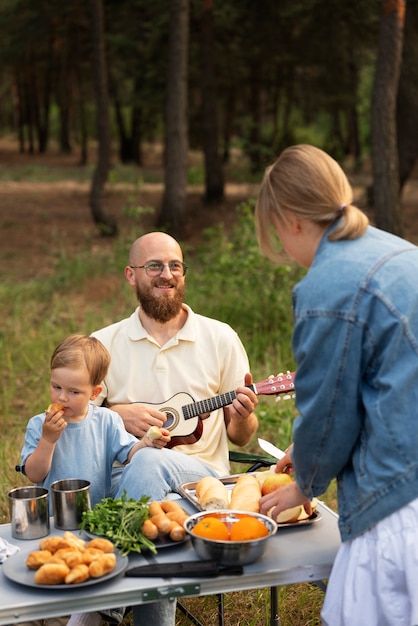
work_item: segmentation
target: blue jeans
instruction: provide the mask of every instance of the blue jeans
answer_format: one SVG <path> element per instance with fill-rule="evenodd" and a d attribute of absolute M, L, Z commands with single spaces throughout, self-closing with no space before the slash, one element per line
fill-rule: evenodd
<path fill-rule="evenodd" d="M 215 471 L 195 457 L 190 457 L 173 449 L 165 449 L 159 450 L 152 447 L 147 447 L 136 452 L 129 463 L 121 471 L 117 467 L 114 473 L 115 486 L 112 482 L 112 493 L 116 493 L 114 497 L 120 497 L 125 489 L 128 498 L 139 499 L 146 494 L 152 500 L 162 501 L 171 492 L 178 492 L 178 487 L 183 483 L 198 481 L 201 477 L 218 475 Z M 119 485 L 115 485 L 119 476 Z"/>

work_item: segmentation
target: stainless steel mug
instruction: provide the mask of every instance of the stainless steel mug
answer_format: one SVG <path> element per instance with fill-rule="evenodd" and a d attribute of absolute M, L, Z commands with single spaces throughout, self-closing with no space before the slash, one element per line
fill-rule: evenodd
<path fill-rule="evenodd" d="M 55 527 L 60 529 L 69 530 L 78 529 L 82 519 L 82 513 L 91 508 L 90 497 L 90 482 L 85 479 L 63 479 L 53 482 L 50 487 L 51 489 L 52 505 Z"/>
<path fill-rule="evenodd" d="M 9 508 L 11 523 L 11 530 L 13 538 L 30 540 L 44 537 L 50 533 L 48 489 L 42 487 L 32 486 L 17 487 L 8 493 Z"/>

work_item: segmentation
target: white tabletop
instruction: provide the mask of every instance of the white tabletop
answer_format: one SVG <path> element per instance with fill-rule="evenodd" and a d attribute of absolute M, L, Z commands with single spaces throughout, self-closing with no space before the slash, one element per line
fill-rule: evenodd
<path fill-rule="evenodd" d="M 74 612 L 102 610 L 122 606 L 131 606 L 170 597 L 183 597 L 276 586 L 327 579 L 340 543 L 337 515 L 320 502 L 317 510 L 323 518 L 309 525 L 279 528 L 276 535 L 270 539 L 265 554 L 258 562 L 245 566 L 243 575 L 221 576 L 214 578 L 135 578 L 122 575 L 86 588 L 45 589 L 28 586 L 13 581 L 6 577 L 0 564 L 0 625 L 66 615 Z M 198 560 L 189 540 L 184 544 L 160 550 L 152 559 L 160 563 Z M 32 550 L 38 548 L 39 540 L 23 541 L 12 538 L 10 524 L 0 525 L 0 536 L 23 550 Z M 150 559 L 140 554 L 129 555 L 129 567 L 147 564 Z M 52 522 L 50 534 L 62 534 L 63 531 L 56 531 Z M 189 508 L 185 501 L 184 508 Z"/>

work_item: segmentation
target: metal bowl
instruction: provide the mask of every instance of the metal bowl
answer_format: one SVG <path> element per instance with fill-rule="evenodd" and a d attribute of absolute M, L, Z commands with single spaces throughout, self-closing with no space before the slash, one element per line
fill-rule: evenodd
<path fill-rule="evenodd" d="M 261 514 L 244 511 L 228 510 L 220 510 L 218 511 L 205 511 L 197 513 L 188 517 L 184 523 L 185 529 L 198 556 L 203 559 L 212 559 L 223 565 L 244 565 L 252 563 L 259 559 L 263 554 L 266 548 L 268 540 L 277 532 L 277 524 L 270 518 Z M 254 517 L 263 523 L 268 529 L 268 535 L 258 539 L 243 541 L 216 540 L 204 538 L 193 533 L 194 526 L 202 519 L 209 517 L 215 517 L 226 523 L 229 528 L 240 519 L 243 515 Z"/>

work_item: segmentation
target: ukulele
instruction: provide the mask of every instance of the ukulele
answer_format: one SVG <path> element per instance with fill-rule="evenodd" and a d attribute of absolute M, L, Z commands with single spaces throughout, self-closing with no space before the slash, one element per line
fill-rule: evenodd
<path fill-rule="evenodd" d="M 170 431 L 171 439 L 166 447 L 171 448 L 177 445 L 194 443 L 200 439 L 203 431 L 203 421 L 200 415 L 207 413 L 231 404 L 237 395 L 235 391 L 225 393 L 196 402 L 190 394 L 182 392 L 176 394 L 162 404 L 143 403 L 165 414 L 167 419 L 162 427 Z M 288 397 L 292 397 L 294 390 L 294 378 L 295 372 L 288 372 L 285 374 L 281 373 L 276 376 L 272 375 L 262 381 L 247 386 L 257 395 L 273 395 L 288 394 Z"/>

